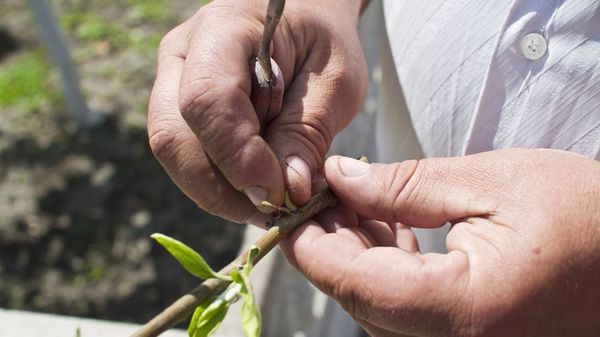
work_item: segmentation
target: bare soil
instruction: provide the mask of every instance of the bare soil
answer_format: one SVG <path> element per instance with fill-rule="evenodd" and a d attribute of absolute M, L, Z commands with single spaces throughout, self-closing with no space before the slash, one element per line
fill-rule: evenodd
<path fill-rule="evenodd" d="M 91 130 L 79 129 L 66 113 L 66 107 L 60 102 L 29 112 L 24 112 L 15 107 L 0 108 L 0 307 L 38 311 L 124 321 L 143 322 L 199 282 L 189 275 L 160 247 L 149 239 L 150 233 L 159 232 L 181 239 L 202 253 L 215 269 L 225 265 L 237 253 L 244 227 L 228 223 L 204 213 L 180 192 L 153 157 L 148 147 L 145 126 L 145 110 L 154 75 L 156 45 L 159 37 L 201 7 L 198 1 L 167 1 L 167 10 L 159 15 L 151 13 L 142 18 L 133 11 L 137 1 L 50 1 L 59 17 L 75 12 L 90 13 L 123 30 L 129 38 L 122 44 L 117 35 L 90 41 L 82 38 L 76 27 L 65 32 L 79 70 L 83 89 L 92 108 L 109 116 L 103 124 Z M 0 69 L 21 53 L 37 51 L 45 55 L 30 13 L 23 0 L 4 0 L 0 12 Z M 52 90 L 60 91 L 58 76 L 53 70 L 48 79 Z"/>

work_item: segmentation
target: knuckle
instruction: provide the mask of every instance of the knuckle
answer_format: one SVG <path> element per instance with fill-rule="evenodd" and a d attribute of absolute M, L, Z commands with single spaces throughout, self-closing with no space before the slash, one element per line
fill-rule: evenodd
<path fill-rule="evenodd" d="M 368 84 L 368 74 L 366 65 L 362 64 L 365 61 L 361 59 L 360 64 L 352 64 L 356 61 L 347 61 L 347 57 L 343 57 L 343 64 L 335 66 L 331 72 L 328 75 L 336 93 L 342 93 L 347 101 L 348 100 L 356 105 L 356 109 L 359 109 L 364 95 L 365 95 Z"/>
<path fill-rule="evenodd" d="M 220 120 L 231 114 L 227 109 L 230 109 L 232 105 L 237 105 L 241 96 L 245 95 L 246 91 L 242 84 L 240 84 L 238 79 L 226 78 L 223 76 L 223 72 L 214 65 L 206 65 L 203 72 L 195 75 L 193 79 L 181 86 L 178 102 L 180 112 L 182 116 L 188 123 L 201 128 L 215 117 Z M 222 117 L 217 111 L 223 112 Z"/>
<path fill-rule="evenodd" d="M 230 212 L 230 206 L 228 202 L 229 200 L 225 198 L 223 194 L 217 193 L 210 193 L 210 197 L 200 200 L 196 201 L 197 206 L 201 209 L 213 215 L 221 217 L 227 217 Z"/>
<path fill-rule="evenodd" d="M 183 117 L 188 123 L 196 121 L 201 121 L 205 111 L 209 109 L 218 99 L 216 96 L 211 94 L 211 87 L 212 79 L 209 74 L 205 74 L 202 78 L 197 78 L 186 86 L 181 88 L 182 93 L 179 99 L 179 108 Z"/>
<path fill-rule="evenodd" d="M 186 53 L 185 48 L 187 44 L 183 40 L 187 39 L 187 29 L 188 23 L 184 21 L 184 23 L 174 28 L 162 37 L 157 50 L 157 57 L 159 62 L 168 56 L 172 56 L 185 57 Z"/>
<path fill-rule="evenodd" d="M 352 100 L 358 100 L 356 96 L 356 86 L 354 82 L 354 74 L 348 69 L 344 66 L 345 67 L 337 67 L 330 71 L 324 74 L 326 82 L 328 85 L 327 91 L 341 96 L 347 98 L 355 98 Z"/>
<path fill-rule="evenodd" d="M 165 128 L 161 128 L 149 134 L 149 144 L 152 152 L 155 157 L 162 163 L 167 162 L 173 156 L 173 152 L 175 152 L 178 145 L 177 134 L 174 130 L 170 130 Z"/>
<path fill-rule="evenodd" d="M 304 135 L 315 147 L 317 154 L 321 157 L 326 153 L 331 143 L 334 133 L 325 118 L 318 116 L 307 114 L 303 119 L 303 124 L 305 127 L 301 130 L 304 131 Z"/>
<path fill-rule="evenodd" d="M 207 29 L 213 29 L 213 27 L 219 27 L 220 32 L 224 29 L 238 29 L 253 36 L 257 42 L 260 38 L 262 31 L 262 25 L 260 19 L 265 14 L 254 5 L 242 6 L 239 2 L 231 1 L 213 1 L 199 9 L 192 18 L 195 24 L 201 25 Z"/>
<path fill-rule="evenodd" d="M 243 146 L 220 145 L 226 143 L 228 139 L 226 134 L 222 132 L 223 128 L 216 128 L 215 131 L 209 133 L 206 138 L 206 143 L 212 144 L 213 151 L 210 154 L 213 161 L 218 166 L 226 170 L 240 166 L 240 160 L 247 148 Z"/>
<path fill-rule="evenodd" d="M 231 12 L 236 10 L 236 6 L 232 3 L 228 1 L 213 1 L 202 7 L 194 14 L 194 19 L 200 21 L 212 18 L 216 16 L 221 16 L 225 14 L 231 13 Z"/>
<path fill-rule="evenodd" d="M 158 54 L 159 58 L 163 55 L 171 50 L 172 45 L 176 39 L 177 35 L 177 28 L 174 28 L 162 37 L 159 44 L 158 49 Z"/>
<path fill-rule="evenodd" d="M 269 128 L 269 133 L 268 138 L 275 143 L 277 148 L 281 145 L 291 151 L 290 144 L 299 145 L 301 150 L 306 151 L 305 155 L 311 156 L 315 165 L 322 163 L 323 158 L 327 152 L 332 141 L 336 133 L 332 116 L 325 113 L 318 112 L 305 112 L 300 109 L 295 109 L 286 111 L 276 119 L 274 123 Z M 280 155 L 286 156 L 292 153 L 281 153 Z M 298 146 L 294 146 L 294 150 L 298 150 Z"/>
<path fill-rule="evenodd" d="M 387 171 L 387 175 L 383 180 L 389 188 L 386 192 L 386 195 L 392 198 L 390 203 L 392 207 L 390 211 L 396 221 L 400 221 L 402 211 L 414 205 L 419 205 L 415 201 L 420 197 L 423 181 L 423 177 L 427 168 L 426 160 L 409 160 L 399 163 L 395 163 L 392 169 Z"/>
<path fill-rule="evenodd" d="M 290 154 L 295 154 L 299 155 L 308 161 L 309 167 L 314 168 L 321 167 L 324 161 L 324 157 L 328 150 L 332 138 L 322 125 L 315 124 L 311 122 L 301 123 L 292 123 L 284 125 L 279 125 L 276 132 L 272 134 L 271 139 L 277 139 L 276 143 L 272 143 L 275 147 L 276 151 L 281 158 L 287 158 Z M 291 153 L 299 151 L 301 153 Z"/>
<path fill-rule="evenodd" d="M 331 76 L 334 83 L 336 83 L 339 89 L 345 91 L 350 94 L 355 94 L 355 92 L 359 87 L 363 77 L 361 72 L 356 72 L 347 66 L 344 66 L 334 71 Z"/>
<path fill-rule="evenodd" d="M 227 142 L 231 140 L 231 128 L 232 122 L 228 122 L 223 114 L 213 111 L 214 107 L 220 100 L 216 95 L 198 94 L 186 104 L 186 109 L 181 111 L 182 115 L 188 124 L 194 131 L 202 144 L 208 149 L 220 149 L 223 153 L 230 146 Z M 219 163 L 220 159 L 214 157 L 215 153 L 211 153 L 212 159 Z"/>
<path fill-rule="evenodd" d="M 360 84 L 361 81 L 357 81 L 355 71 L 345 66 L 340 66 L 334 65 L 322 73 L 309 75 L 315 77 L 315 81 L 319 86 L 319 95 L 305 102 L 304 110 L 314 111 L 318 112 L 318 115 L 328 116 L 328 118 L 319 120 L 320 124 L 329 130 L 329 134 L 333 135 L 350 123 L 353 118 L 359 111 L 366 93 L 366 87 Z"/>

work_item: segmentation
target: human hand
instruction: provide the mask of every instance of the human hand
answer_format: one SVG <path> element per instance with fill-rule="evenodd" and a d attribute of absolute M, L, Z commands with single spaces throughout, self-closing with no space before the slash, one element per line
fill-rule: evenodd
<path fill-rule="evenodd" d="M 332 139 L 357 113 L 366 92 L 366 69 L 356 30 L 359 7 L 358 1 L 289 1 L 273 38 L 272 57 L 279 65 L 280 85 L 274 89 L 271 102 L 253 92 L 249 61 L 256 56 L 262 32 L 267 1 L 245 1 L 219 0 L 203 7 L 191 18 L 165 36 L 159 47 L 157 77 L 150 100 L 148 122 L 149 141 L 154 154 L 178 186 L 203 209 L 232 221 L 263 224 L 268 217 L 256 210 L 262 201 L 267 200 L 274 204 L 282 204 L 286 188 L 295 203 L 302 204 L 310 199 L 312 175 L 323 165 L 323 159 Z M 262 132 L 259 120 L 266 120 L 269 124 Z M 283 95 L 283 82 L 287 86 Z"/>
<path fill-rule="evenodd" d="M 373 336 L 600 336 L 600 163 L 568 152 L 553 150 L 522 150 L 510 149 L 454 158 L 437 158 L 391 164 L 368 164 L 348 158 L 334 157 L 327 160 L 325 168 L 326 181 L 344 204 L 324 213 L 296 230 L 283 245 L 284 251 L 292 263 L 323 291 L 332 296 Z M 420 254 L 414 234 L 405 226 L 430 228 L 442 226 L 447 221 L 453 225 L 446 238 L 448 254 Z"/>

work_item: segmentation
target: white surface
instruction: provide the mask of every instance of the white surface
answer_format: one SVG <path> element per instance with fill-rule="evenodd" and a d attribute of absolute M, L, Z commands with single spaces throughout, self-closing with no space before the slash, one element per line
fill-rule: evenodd
<path fill-rule="evenodd" d="M 77 329 L 79 328 L 81 337 L 105 337 L 109 336 L 114 337 L 127 337 L 135 331 L 138 325 L 81 318 L 29 312 L 14 310 L 0 309 L 0 337 L 75 337 Z M 163 337 L 187 337 L 187 332 L 180 330 L 171 330 L 161 335 Z"/>

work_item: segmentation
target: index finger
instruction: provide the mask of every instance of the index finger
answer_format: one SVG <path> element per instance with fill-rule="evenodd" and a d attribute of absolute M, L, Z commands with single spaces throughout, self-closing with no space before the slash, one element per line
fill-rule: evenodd
<path fill-rule="evenodd" d="M 264 227 L 268 217 L 259 213 L 243 194 L 234 189 L 208 159 L 199 141 L 183 119 L 178 108 L 178 85 L 187 53 L 191 22 L 187 21 L 167 34 L 163 40 L 159 49 L 157 75 L 150 98 L 148 113 L 148 128 L 149 142 L 154 154 L 173 180 L 181 190 L 199 205 L 203 209 L 232 221 L 249 223 Z"/>
<path fill-rule="evenodd" d="M 184 65 L 180 85 L 179 104 L 182 115 L 192 130 L 200 140 L 205 151 L 227 180 L 235 189 L 245 192 L 254 204 L 259 205 L 261 201 L 267 200 L 277 205 L 283 201 L 284 185 L 281 166 L 273 151 L 260 135 L 260 125 L 250 98 L 252 84 L 248 62 L 256 53 L 257 46 L 260 39 L 259 23 L 243 18 L 235 13 L 236 9 L 231 7 L 231 15 L 224 15 L 223 8 L 210 8 L 202 12 L 196 19 L 204 21 L 202 27 L 219 27 L 215 29 L 194 31 L 190 49 Z"/>

